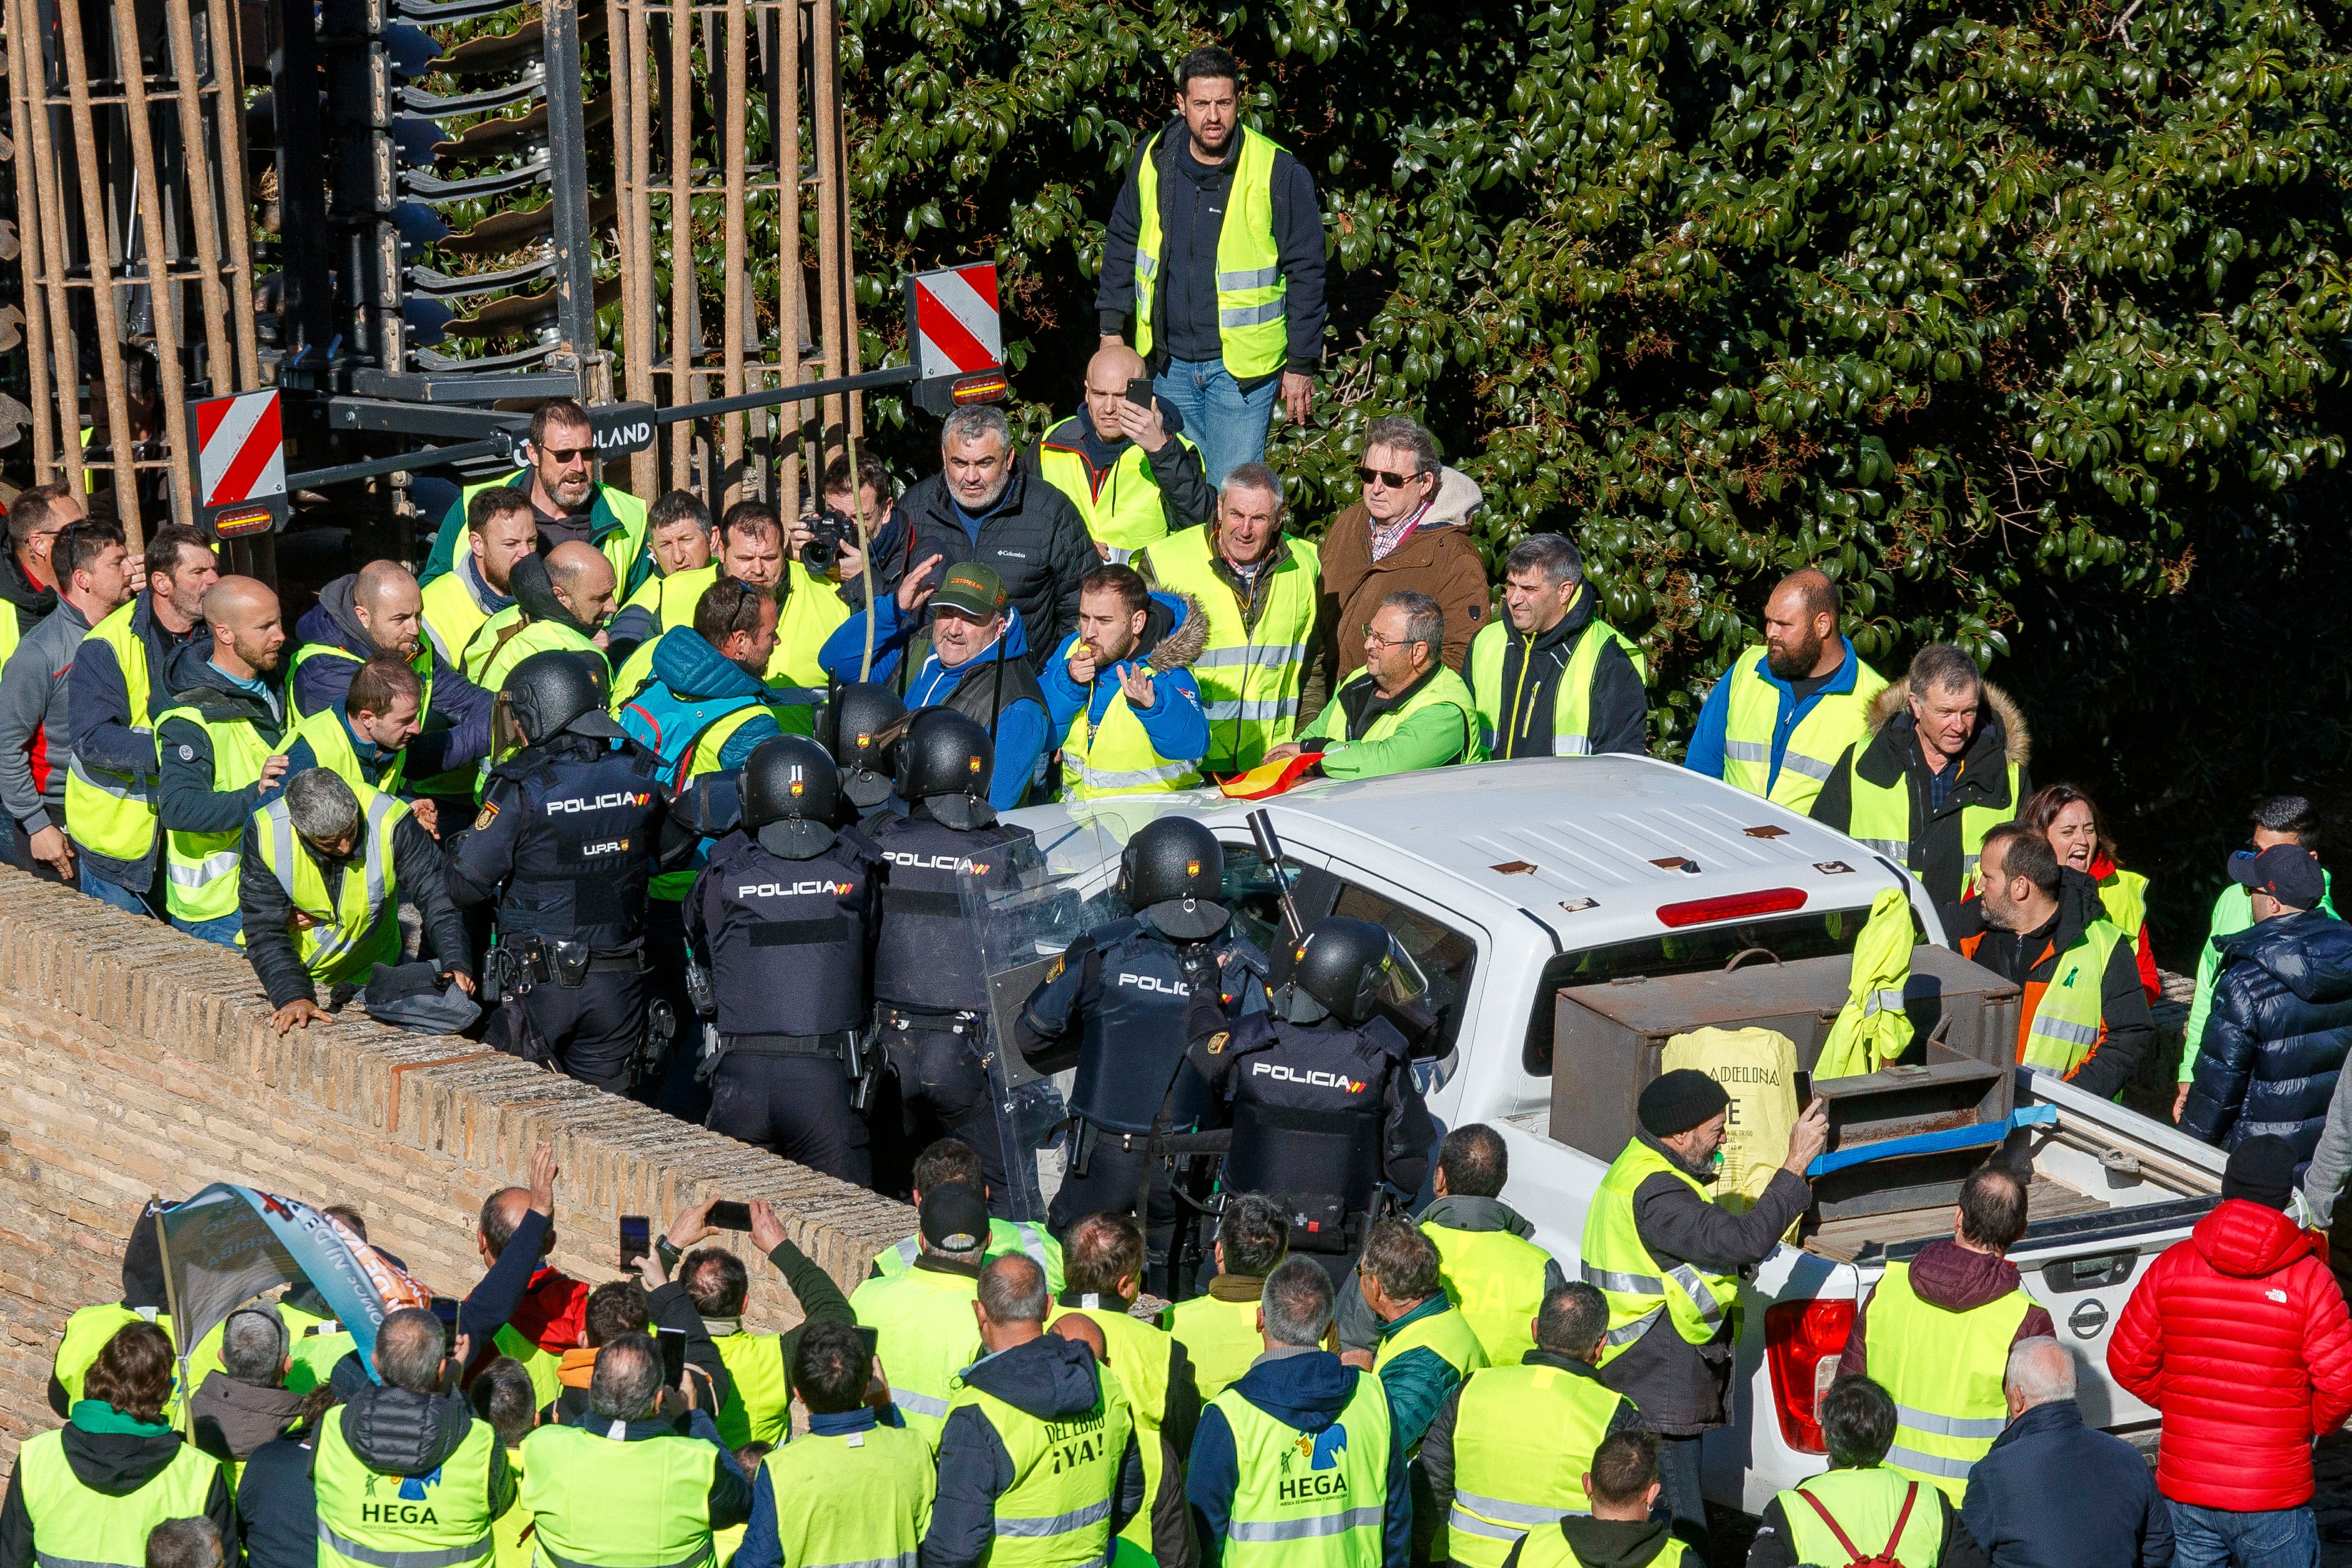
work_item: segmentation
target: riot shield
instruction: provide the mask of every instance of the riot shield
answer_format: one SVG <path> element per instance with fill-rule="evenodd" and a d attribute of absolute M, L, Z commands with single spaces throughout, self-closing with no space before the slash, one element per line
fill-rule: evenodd
<path fill-rule="evenodd" d="M 986 1064 L 1014 1204 L 1024 1218 L 1043 1219 L 1045 1205 L 1038 1180 L 1036 1155 L 1067 1119 L 1061 1089 L 1032 1068 L 1014 1047 L 1014 1023 L 1031 995 L 1055 973 L 1061 954 L 1078 935 L 1122 918 L 1127 912 L 1114 893 L 1120 846 L 1100 825 L 1073 819 L 1040 830 L 1039 837 L 1008 842 L 988 864 L 972 863 L 958 876 L 960 903 L 980 954 L 988 991 Z"/>

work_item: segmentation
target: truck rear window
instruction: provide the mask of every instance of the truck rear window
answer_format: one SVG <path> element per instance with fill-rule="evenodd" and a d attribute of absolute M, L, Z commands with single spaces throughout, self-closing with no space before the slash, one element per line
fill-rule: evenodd
<path fill-rule="evenodd" d="M 1548 963 L 1536 991 L 1523 1051 L 1523 1067 L 1532 1077 L 1548 1078 L 1552 1071 L 1555 994 L 1560 987 L 1640 977 L 1655 977 L 1757 963 L 1850 954 L 1869 916 L 1866 909 L 1805 913 L 1669 931 L 1631 942 L 1560 954 Z"/>

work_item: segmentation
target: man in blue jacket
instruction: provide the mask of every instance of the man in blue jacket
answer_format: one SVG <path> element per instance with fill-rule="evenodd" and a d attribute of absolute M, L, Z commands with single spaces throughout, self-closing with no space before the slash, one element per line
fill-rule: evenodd
<path fill-rule="evenodd" d="M 2004 1384 L 2010 1424 L 1971 1470 L 1959 1520 L 1995 1568 L 2077 1568 L 2092 1563 L 2118 1568 L 2164 1568 L 2174 1560 L 2174 1537 L 2168 1511 L 2144 1459 L 2123 1439 L 2085 1426 L 2076 1402 L 2076 1369 L 2072 1356 L 2056 1340 L 2044 1336 L 2020 1341 L 2010 1352 Z"/>
<path fill-rule="evenodd" d="M 941 705 L 963 712 L 988 730 L 995 750 L 989 800 L 999 812 L 1018 807 L 1032 786 L 1040 784 L 1051 738 L 1045 700 L 1029 664 L 1026 632 L 998 573 L 979 562 L 961 563 L 949 569 L 942 581 L 932 575 L 941 558 L 933 555 L 904 576 L 896 594 L 881 599 L 875 617 L 872 674 L 865 677 L 866 612 L 857 610 L 826 639 L 818 658 L 828 677 L 845 685 L 865 679 L 887 686 L 900 696 L 908 710 Z"/>
<path fill-rule="evenodd" d="M 1807 812 L 1848 746 L 1867 739 L 1869 707 L 1888 682 L 1858 657 L 1850 640 L 1838 632 L 1840 608 L 1835 585 L 1825 573 L 1809 566 L 1790 574 L 1774 588 L 1764 607 L 1762 645 L 1744 651 L 1707 693 L 1685 753 L 1685 766 L 1801 813 Z"/>
<path fill-rule="evenodd" d="M 1265 1350 L 1242 1377 L 1209 1403 L 1197 1427 L 1186 1472 L 1186 1489 L 1207 1563 L 1223 1562 L 1245 1466 L 1256 1479 L 1262 1467 L 1281 1465 L 1308 1439 L 1316 1469 L 1361 1469 L 1381 1478 L 1377 1489 L 1349 1486 L 1341 1503 L 1350 1515 L 1379 1506 L 1378 1559 L 1382 1568 L 1405 1568 L 1411 1557 L 1412 1505 L 1407 1479 L 1407 1445 L 1387 1416 L 1387 1400 L 1374 1373 L 1345 1365 L 1338 1356 L 1321 1347 L 1333 1321 L 1334 1291 L 1328 1274 L 1310 1258 L 1294 1257 L 1265 1277 L 1258 1316 Z M 1367 1418 L 1386 1441 L 1368 1445 Z M 1370 1568 L 1370 1552 L 1347 1559 Z"/>
<path fill-rule="evenodd" d="M 1210 731 L 1191 666 L 1207 645 L 1208 617 L 1188 595 L 1153 592 L 1132 567 L 1105 564 L 1087 574 L 1081 583 L 1076 626 L 1045 664 L 1041 683 L 1051 727 L 1063 747 L 1063 799 L 1163 792 L 1199 784 L 1197 765 L 1208 750 Z"/>

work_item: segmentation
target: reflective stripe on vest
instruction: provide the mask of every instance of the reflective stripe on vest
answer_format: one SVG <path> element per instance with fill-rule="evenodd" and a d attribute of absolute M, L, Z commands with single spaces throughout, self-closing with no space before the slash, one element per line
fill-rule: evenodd
<path fill-rule="evenodd" d="M 154 1526 L 173 1518 L 204 1517 L 211 1488 L 220 1474 L 219 1462 L 184 1442 L 163 1469 L 136 1489 L 118 1496 L 101 1493 L 81 1484 L 64 1451 L 62 1430 L 52 1429 L 26 1439 L 18 1454 L 15 1488 L 30 1528 L 27 1540 L 41 1568 L 143 1568 L 146 1539 Z"/>
<path fill-rule="evenodd" d="M 1853 1560 L 1818 1513 L 1797 1491 L 1817 1498 L 1851 1541 L 1864 1554 L 1886 1551 L 1906 1568 L 1934 1568 L 1942 1546 L 1943 1521 L 1932 1491 L 1923 1486 L 1897 1540 L 1892 1539 L 1913 1479 L 1887 1468 L 1834 1469 L 1807 1479 L 1795 1490 L 1778 1493 L 1798 1560 L 1808 1563 L 1845 1563 Z"/>
<path fill-rule="evenodd" d="M 1520 1363 L 1475 1372 L 1461 1389 L 1454 1429 L 1454 1501 L 1449 1519 L 1452 1560 L 1473 1568 L 1500 1568 L 1512 1544 L 1532 1529 L 1591 1509 L 1580 1481 L 1623 1398 L 1593 1377 L 1543 1365 Z"/>
<path fill-rule="evenodd" d="M 1129 551 L 1143 549 L 1169 536 L 1164 498 L 1150 466 L 1150 455 L 1131 443 L 1116 459 L 1097 488 L 1090 481 L 1084 456 L 1075 449 L 1040 443 L 1037 458 L 1040 476 L 1073 503 L 1096 543 Z M 1193 443 L 1180 434 L 1171 437 L 1185 449 L 1198 451 Z"/>
<path fill-rule="evenodd" d="M 107 858 L 125 862 L 142 862 L 154 848 L 158 828 L 154 797 L 158 780 L 152 774 L 134 776 L 94 766 L 77 754 L 68 767 L 65 795 L 68 834 L 74 842 Z M 120 606 L 87 632 L 83 640 L 105 642 L 114 652 L 123 679 L 127 700 L 126 726 L 133 730 L 152 730 L 149 709 L 151 689 L 145 644 L 131 626 L 143 595 Z"/>
<path fill-rule="evenodd" d="M 974 1408 L 995 1432 L 1012 1468 L 1012 1482 L 993 1499 L 993 1541 L 988 1556 L 992 1568 L 1080 1568 L 1103 1562 L 1111 1552 L 1110 1519 L 1125 1451 L 1133 1433 L 1133 1422 L 1119 1378 L 1097 1370 L 1097 1401 L 1089 1412 L 1046 1423 L 979 1388 L 959 1382 L 950 1409 Z"/>
<path fill-rule="evenodd" d="M 1538 1245 L 1505 1230 L 1468 1231 L 1424 1222 L 1418 1227 L 1439 1248 L 1441 1281 L 1448 1298 L 1476 1334 L 1491 1366 L 1515 1366 L 1534 1344 L 1530 1325 L 1541 1308 L 1550 1256 Z"/>
<path fill-rule="evenodd" d="M 259 834 L 261 855 L 296 911 L 318 922 L 294 933 L 297 948 L 312 979 L 333 983 L 367 973 L 373 963 L 383 960 L 387 948 L 396 954 L 398 944 L 392 843 L 394 830 L 407 809 L 394 797 L 372 790 L 359 793 L 365 810 L 360 836 L 364 848 L 364 868 L 346 866 L 335 903 L 329 903 L 323 875 L 306 848 L 301 848 L 282 794 L 257 811 L 252 820 Z"/>
<path fill-rule="evenodd" d="M 852 1436 L 805 1436 L 765 1458 L 773 1497 L 799 1506 L 778 1507 L 775 1523 L 782 1563 L 795 1568 L 914 1568 L 933 1492 L 933 1459 L 928 1446 L 911 1431 L 879 1426 Z"/>
<path fill-rule="evenodd" d="M 1505 620 L 1492 620 L 1474 637 L 1465 669 L 1480 723 L 1483 742 L 1491 755 L 1502 756 L 1508 751 L 1507 742 L 1517 731 L 1524 689 L 1528 685 L 1530 646 L 1535 639 L 1518 635 Z M 1589 621 L 1553 688 L 1552 755 L 1592 755 L 1591 691 L 1602 648 L 1612 640 L 1623 650 L 1638 674 L 1646 675 L 1646 658 L 1637 645 L 1602 620 Z M 1517 681 L 1510 693 L 1502 690 L 1509 639 L 1519 637 L 1522 643 Z"/>
<path fill-rule="evenodd" d="M 713 1557 L 708 1498 L 722 1454 L 705 1439 L 667 1434 L 623 1442 L 579 1426 L 542 1426 L 525 1437 L 521 1505 L 532 1513 L 535 1560 L 562 1568 L 698 1568 Z"/>
<path fill-rule="evenodd" d="M 1212 734 L 1205 764 L 1223 773 L 1255 767 L 1267 750 L 1294 739 L 1319 594 L 1319 555 L 1313 543 L 1285 536 L 1286 558 L 1260 574 L 1258 588 L 1266 597 L 1254 627 L 1246 621 L 1234 588 L 1214 569 L 1210 525 L 1183 530 L 1152 544 L 1148 556 L 1153 576 L 1168 591 L 1190 595 L 1204 609 L 1210 629 L 1204 650 L 1191 665 Z"/>
<path fill-rule="evenodd" d="M 1132 712 L 1123 688 L 1113 694 L 1098 725 L 1090 725 L 1087 709 L 1082 707 L 1070 722 L 1063 746 L 1064 798 L 1066 803 L 1108 795 L 1156 793 L 1193 787 L 1201 782 L 1194 761 L 1164 759 L 1156 752 L 1140 719 Z"/>
<path fill-rule="evenodd" d="M 344 1431 L 345 1409 L 321 1418 L 314 1464 L 318 1568 L 342 1568 L 346 1563 L 371 1568 L 457 1568 L 490 1560 L 495 1552 L 488 1478 L 499 1448 L 488 1423 L 474 1417 L 457 1448 L 428 1474 L 406 1476 L 373 1472 L 352 1449 Z"/>
<path fill-rule="evenodd" d="M 2032 1302 L 2021 1289 L 1966 1311 L 1956 1312 L 1922 1302 L 1910 1285 L 1907 1262 L 1889 1261 L 1868 1307 L 1865 1347 L 1871 1376 L 1886 1389 L 1895 1405 L 1897 1428 L 1885 1464 L 1939 1486 L 1957 1506 L 1964 1495 L 1967 1476 L 2006 1426 L 2008 1414 L 2003 1380 L 2010 1347 Z"/>
<path fill-rule="evenodd" d="M 1233 1436 L 1237 1478 L 1229 1517 L 1224 1568 L 1253 1568 L 1261 1563 L 1288 1568 L 1376 1568 L 1381 1560 L 1392 1415 L 1378 1375 L 1360 1371 L 1348 1403 L 1329 1427 L 1313 1435 L 1275 1419 L 1229 1387 L 1211 1403 L 1223 1414 Z"/>
<path fill-rule="evenodd" d="M 957 1375 L 983 1353 L 972 1311 L 978 1281 L 970 1276 L 911 1268 L 905 1272 L 861 1282 L 849 1301 L 859 1324 L 877 1331 L 877 1352 L 889 1376 L 892 1398 L 911 1428 L 936 1449 Z"/>
<path fill-rule="evenodd" d="M 1874 784 L 1862 776 L 1857 766 L 1867 742 L 1856 742 L 1848 772 L 1851 793 L 1849 837 L 1916 874 L 1924 868 L 1925 840 L 1915 840 L 1910 819 L 1910 783 L 1906 774 L 1889 787 Z M 2020 767 L 2012 761 L 2007 763 L 2008 806 L 1963 805 L 1960 815 L 1960 849 L 1964 868 L 1964 889 L 1975 885 L 1975 863 L 1991 829 L 2014 818 L 2021 802 Z"/>
<path fill-rule="evenodd" d="M 1867 740 L 1869 706 L 1888 683 L 1855 655 L 1855 686 L 1850 693 L 1822 693 L 1790 734 L 1777 777 L 1770 771 L 1771 742 L 1779 724 L 1781 690 L 1762 674 L 1767 651 L 1760 647 L 1743 654 L 1723 679 L 1733 683 L 1727 699 L 1723 780 L 1801 814 L 1808 809 L 1847 747 Z"/>
<path fill-rule="evenodd" d="M 340 704 L 332 703 L 298 720 L 294 732 L 310 742 L 317 764 L 342 779 L 357 795 L 370 790 L 397 795 L 405 783 L 405 747 L 388 764 L 379 778 L 371 781 L 360 761 Z"/>
<path fill-rule="evenodd" d="M 1282 369 L 1287 358 L 1286 307 L 1286 286 L 1280 273 L 1279 249 L 1273 231 L 1272 166 L 1280 146 L 1245 125 L 1229 189 L 1216 251 L 1216 291 L 1223 363 L 1236 380 L 1266 375 Z M 1144 149 L 1137 168 L 1139 226 L 1136 247 L 1136 350 L 1149 359 L 1153 342 L 1154 279 L 1163 242 L 1160 201 L 1160 136 L 1154 136 Z"/>
<path fill-rule="evenodd" d="M 1704 1202 L 1710 1201 L 1703 1185 L 1637 1137 L 1612 1163 L 1589 1206 L 1580 1250 L 1582 1279 L 1601 1290 L 1611 1311 L 1600 1364 L 1605 1365 L 1644 1334 L 1662 1313 L 1669 1317 L 1677 1333 L 1688 1343 L 1704 1344 L 1713 1341 L 1737 1306 L 1738 1288 L 1737 1274 L 1708 1275 L 1684 1262 L 1662 1268 L 1641 1239 L 1633 1215 L 1633 1196 L 1643 1182 L 1654 1173 L 1668 1173 L 1686 1185 Z"/>
<path fill-rule="evenodd" d="M 171 915 L 194 922 L 220 919 L 238 913 L 238 876 L 243 832 L 242 826 L 215 833 L 167 828 L 163 833 L 166 907 Z M 238 791 L 257 784 L 266 763 L 278 750 L 276 742 L 263 739 L 253 721 L 240 717 L 215 722 L 195 707 L 178 707 L 159 715 L 155 721 L 160 760 L 163 723 L 182 720 L 203 731 L 210 743 L 213 765 L 212 788 L 216 794 Z"/>
<path fill-rule="evenodd" d="M 2050 981 L 2037 999 L 2021 1044 L 2020 1063 L 2070 1076 L 2077 1070 L 2104 1037 L 2103 982 L 2114 949 L 2126 939 L 2121 930 L 2104 918 L 2092 921 L 2084 930 L 2079 942 L 2060 957 Z"/>

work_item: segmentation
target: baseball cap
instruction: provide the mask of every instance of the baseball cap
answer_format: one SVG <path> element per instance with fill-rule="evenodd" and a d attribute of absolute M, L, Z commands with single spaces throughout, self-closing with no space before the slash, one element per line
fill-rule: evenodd
<path fill-rule="evenodd" d="M 2259 852 L 2239 851 L 2231 856 L 2229 869 L 2233 880 L 2252 889 L 2268 893 L 2283 904 L 2297 910 L 2308 910 L 2318 906 L 2325 893 L 2325 879 L 2317 861 L 2308 849 L 2294 844 L 2277 844 Z"/>
<path fill-rule="evenodd" d="M 935 1251 L 951 1255 L 969 1255 L 976 1258 L 984 1247 L 990 1234 L 989 1215 L 985 1200 L 977 1190 L 962 1183 L 951 1183 L 924 1193 L 919 1213 L 919 1227 L 924 1242 Z"/>
<path fill-rule="evenodd" d="M 988 565 L 967 562 L 950 567 L 943 582 L 931 599 L 932 607 L 948 607 L 984 620 L 1004 612 L 1009 599 L 1000 574 Z"/>

